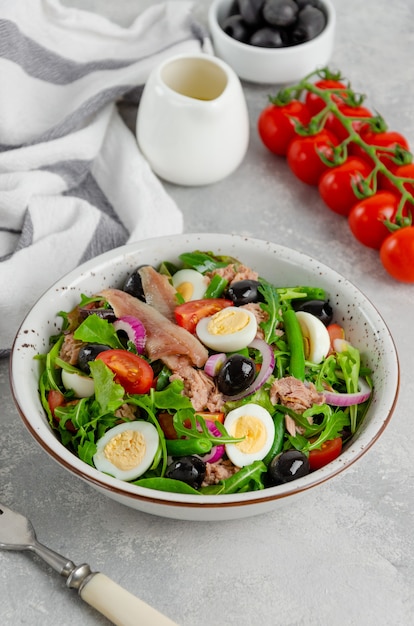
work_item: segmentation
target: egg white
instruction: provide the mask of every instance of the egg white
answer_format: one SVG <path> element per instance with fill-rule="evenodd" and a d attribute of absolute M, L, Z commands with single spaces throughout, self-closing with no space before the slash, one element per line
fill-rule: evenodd
<path fill-rule="evenodd" d="M 77 398 L 85 398 L 89 397 L 93 395 L 95 391 L 94 384 L 94 380 L 90 377 L 81 375 L 75 372 L 69 372 L 63 369 L 61 374 L 63 386 L 68 390 L 72 390 Z"/>
<path fill-rule="evenodd" d="M 304 340 L 305 350 L 305 358 L 313 363 L 318 364 L 326 357 L 330 349 L 330 337 L 327 328 L 319 318 L 308 312 L 302 311 L 296 312 L 296 316 L 299 322 Z"/>
<path fill-rule="evenodd" d="M 172 277 L 172 283 L 175 288 L 183 297 L 185 301 L 199 300 L 203 298 L 208 285 L 208 278 L 196 270 L 190 269 L 183 269 L 176 272 Z"/>
<path fill-rule="evenodd" d="M 229 412 L 224 421 L 224 425 L 228 433 L 232 436 L 244 436 L 245 438 L 242 442 L 233 444 L 226 444 L 225 449 L 228 457 L 236 467 L 243 467 L 264 458 L 270 450 L 274 441 L 275 429 L 273 420 L 269 412 L 263 407 L 254 403 L 250 403 L 239 407 Z M 241 432 L 237 432 L 238 426 Z"/>
<path fill-rule="evenodd" d="M 203 318 L 197 323 L 196 332 L 197 336 L 202 343 L 216 352 L 234 352 L 243 349 L 251 343 L 257 334 L 257 321 L 255 315 L 250 311 L 244 308 L 238 307 L 227 307 L 211 316 Z M 234 325 L 234 318 L 243 315 L 245 325 L 239 329 Z"/>
<path fill-rule="evenodd" d="M 159 442 L 159 435 L 154 425 L 148 422 L 140 421 L 124 422 L 108 430 L 97 442 L 97 450 L 93 458 L 94 465 L 98 470 L 111 475 L 118 479 L 126 481 L 134 480 L 143 474 L 150 468 L 158 448 Z M 127 460 L 133 462 L 130 457 L 134 454 L 128 446 L 128 431 L 134 431 L 141 434 L 144 440 L 145 447 L 143 451 L 142 457 L 137 464 L 130 468 L 125 470 L 115 464 L 106 456 L 105 451 L 106 446 L 115 440 L 116 436 L 122 436 L 126 437 L 126 441 L 118 442 L 118 446 L 117 451 L 122 453 Z"/>

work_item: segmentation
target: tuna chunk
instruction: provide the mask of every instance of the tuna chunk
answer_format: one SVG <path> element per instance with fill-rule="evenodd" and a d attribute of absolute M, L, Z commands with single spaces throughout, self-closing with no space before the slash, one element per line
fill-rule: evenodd
<path fill-rule="evenodd" d="M 171 321 L 150 305 L 145 303 L 125 292 L 114 289 L 106 289 L 99 294 L 109 303 L 118 318 L 127 315 L 135 316 L 142 322 L 146 330 L 147 335 L 145 351 L 149 359 L 153 361 L 172 355 L 185 355 L 193 365 L 200 367 L 204 365 L 208 357 L 208 352 L 198 339 L 186 330 Z"/>
<path fill-rule="evenodd" d="M 326 401 L 323 394 L 316 391 L 315 387 L 311 384 L 308 385 L 291 376 L 275 380 L 270 389 L 270 399 L 273 404 L 281 404 L 293 410 L 299 414 L 314 404 L 322 404 Z"/>
<path fill-rule="evenodd" d="M 189 397 L 195 410 L 200 411 L 207 410 L 214 413 L 221 410 L 224 403 L 223 396 L 218 390 L 214 380 L 203 371 L 195 369 L 186 357 L 164 357 L 162 360 L 172 372 L 171 381 L 177 379 L 184 381 L 184 394 Z"/>

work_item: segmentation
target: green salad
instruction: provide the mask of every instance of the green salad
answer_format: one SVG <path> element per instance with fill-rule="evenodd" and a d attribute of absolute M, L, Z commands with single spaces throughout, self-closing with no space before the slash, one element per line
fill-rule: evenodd
<path fill-rule="evenodd" d="M 50 425 L 65 446 L 86 463 L 115 478 L 152 489 L 194 494 L 225 494 L 258 490 L 280 485 L 318 470 L 338 457 L 363 420 L 372 397 L 371 372 L 337 320 L 327 292 L 317 286 L 280 286 L 271 284 L 238 259 L 201 251 L 183 252 L 178 265 L 165 262 L 156 268 L 144 264 L 126 276 L 121 285 L 109 285 L 96 294 L 83 294 L 74 310 L 57 313 L 63 320 L 61 333 L 50 338 L 50 352 L 37 357 L 43 363 L 38 388 Z"/>

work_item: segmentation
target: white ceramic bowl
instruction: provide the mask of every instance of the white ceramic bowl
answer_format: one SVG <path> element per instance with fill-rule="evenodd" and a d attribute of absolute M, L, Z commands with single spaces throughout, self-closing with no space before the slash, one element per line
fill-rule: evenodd
<path fill-rule="evenodd" d="M 46 292 L 34 306 L 23 322 L 15 339 L 11 360 L 11 385 L 15 402 L 27 428 L 46 453 L 60 465 L 104 494 L 125 505 L 151 514 L 178 519 L 213 521 L 245 517 L 270 511 L 297 498 L 303 492 L 318 485 L 344 471 L 367 451 L 382 433 L 390 419 L 396 402 L 399 384 L 399 364 L 393 340 L 380 314 L 357 288 L 333 270 L 306 255 L 270 242 L 234 235 L 212 234 L 184 234 L 149 240 L 116 249 L 89 261 L 60 280 Z M 207 250 L 236 257 L 256 270 L 262 276 L 280 286 L 305 284 L 323 287 L 329 293 L 337 321 L 344 325 L 348 337 L 362 352 L 364 360 L 372 368 L 375 391 L 373 400 L 361 428 L 337 459 L 319 470 L 287 484 L 255 492 L 229 495 L 209 496 L 167 493 L 138 487 L 113 478 L 98 471 L 76 457 L 60 443 L 49 426 L 38 396 L 39 361 L 34 359 L 36 354 L 48 352 L 50 335 L 56 334 L 61 322 L 56 313 L 61 310 L 71 310 L 79 301 L 80 293 L 92 294 L 104 287 L 120 285 L 128 274 L 141 264 L 157 264 L 166 259 L 177 261 L 178 254 L 196 249 Z"/>
<path fill-rule="evenodd" d="M 330 59 L 333 52 L 336 16 L 331 0 L 321 0 L 327 19 L 325 29 L 314 39 L 298 45 L 280 48 L 263 48 L 240 42 L 226 34 L 221 26 L 229 13 L 234 0 L 214 0 L 209 10 L 208 22 L 215 53 L 232 67 L 241 79 L 256 83 L 265 83 L 283 84 L 296 82 L 314 70 L 326 66 Z"/>

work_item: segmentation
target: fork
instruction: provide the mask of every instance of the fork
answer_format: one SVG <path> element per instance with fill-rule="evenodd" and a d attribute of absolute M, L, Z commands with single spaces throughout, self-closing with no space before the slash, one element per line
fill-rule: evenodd
<path fill-rule="evenodd" d="M 85 563 L 77 566 L 72 561 L 49 548 L 37 540 L 35 531 L 29 519 L 18 513 L 13 511 L 0 503 L 0 548 L 5 550 L 30 551 L 37 555 L 57 572 L 66 578 L 66 586 L 77 591 L 83 600 L 106 617 L 114 624 L 118 626 L 177 626 L 177 624 L 120 586 L 105 575 L 99 572 L 92 572 L 89 565 Z"/>

